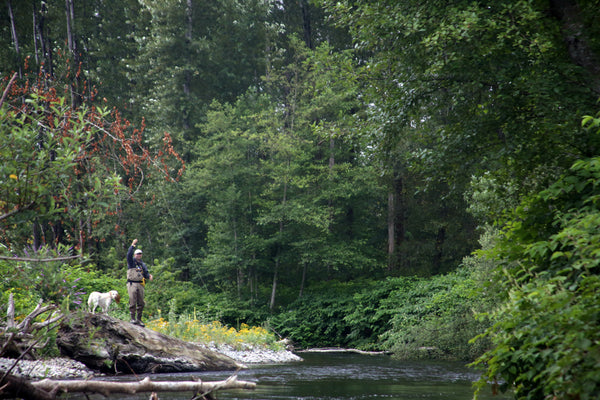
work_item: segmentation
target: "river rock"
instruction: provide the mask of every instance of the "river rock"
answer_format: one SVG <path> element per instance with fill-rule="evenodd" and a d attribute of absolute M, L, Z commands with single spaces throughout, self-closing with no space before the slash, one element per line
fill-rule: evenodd
<path fill-rule="evenodd" d="M 209 371 L 226 370 L 234 370 L 245 367 L 229 357 L 198 345 L 167 336 L 160 333 L 101 313 L 97 314 L 81 312 L 68 315 L 62 322 L 57 334 L 57 344 L 61 354 L 84 364 L 90 369 L 108 373 L 124 373 L 129 374 Z"/>

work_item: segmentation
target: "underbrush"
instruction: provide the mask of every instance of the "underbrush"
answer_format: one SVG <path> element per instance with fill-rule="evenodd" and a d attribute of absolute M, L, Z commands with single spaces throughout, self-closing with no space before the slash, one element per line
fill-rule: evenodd
<path fill-rule="evenodd" d="M 402 277 L 347 283 L 336 283 L 328 282 L 321 287 L 313 287 L 308 295 L 298 300 L 270 319 L 269 324 L 280 334 L 289 338 L 299 347 L 350 347 L 365 350 L 390 350 L 396 357 L 406 359 L 431 359 L 474 360 L 486 350 L 490 343 L 486 340 L 470 340 L 485 331 L 491 323 L 484 315 L 494 307 L 480 276 L 480 271 L 471 265 L 448 274 L 426 278 Z"/>

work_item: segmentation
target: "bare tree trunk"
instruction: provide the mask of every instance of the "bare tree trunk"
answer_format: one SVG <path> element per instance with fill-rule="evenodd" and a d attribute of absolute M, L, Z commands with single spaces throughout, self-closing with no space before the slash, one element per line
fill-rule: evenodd
<path fill-rule="evenodd" d="M 405 197 L 404 180 L 402 175 L 396 175 L 394 182 L 394 188 L 396 197 L 395 206 L 395 219 L 396 263 L 397 268 L 405 268 L 405 263 L 402 251 L 405 239 L 406 229 L 405 225 L 406 219 L 405 213 L 406 211 Z"/>
<path fill-rule="evenodd" d="M 303 292 L 305 284 L 307 271 L 308 264 L 305 262 L 304 261 L 303 266 L 300 289 L 298 298 L 299 297 L 300 299 L 303 295 Z"/>
<path fill-rule="evenodd" d="M 39 36 L 39 40 L 41 47 L 41 60 L 38 60 L 45 77 L 53 77 L 53 56 L 50 35 L 47 31 L 45 23 L 48 12 L 48 6 L 46 2 L 42 2 L 39 12 L 39 18 L 35 19 L 37 23 L 36 27 L 36 31 Z M 34 15 L 38 14 L 35 5 L 36 1 L 33 0 L 33 9 Z"/>
<path fill-rule="evenodd" d="M 36 64 L 37 65 L 39 65 L 40 60 L 39 55 L 38 41 L 40 40 L 40 35 L 38 31 L 37 11 L 36 4 L 35 0 L 32 0 L 32 14 L 33 36 L 34 52 L 34 56 Z"/>
<path fill-rule="evenodd" d="M 276 292 L 278 279 L 278 271 L 280 262 L 279 255 L 278 255 L 275 262 L 274 275 L 273 273 L 272 291 L 270 301 L 269 309 L 272 311 L 274 309 L 275 305 Z"/>
<path fill-rule="evenodd" d="M 391 272 L 402 266 L 402 255 L 400 252 L 405 239 L 405 223 L 404 185 L 402 176 L 395 176 L 392 185 L 392 189 L 388 195 L 388 271 Z"/>
<path fill-rule="evenodd" d="M 436 235 L 435 250 L 433 261 L 433 269 L 432 273 L 437 274 L 441 272 L 443 255 L 443 246 L 445 242 L 446 236 L 446 226 L 441 226 L 438 230 Z"/>
<path fill-rule="evenodd" d="M 17 32 L 16 27 L 16 23 L 13 12 L 11 0 L 7 0 L 7 4 L 8 10 L 11 26 L 11 35 L 13 39 L 13 42 L 15 49 L 17 60 L 19 78 L 22 78 L 22 74 L 21 57 L 19 44 Z"/>
<path fill-rule="evenodd" d="M 186 5 L 186 26 L 185 39 L 186 45 L 191 46 L 193 28 L 192 9 L 192 0 L 187 0 Z M 192 71 L 186 69 L 184 73 L 184 80 L 183 89 L 185 97 L 188 98 L 190 97 L 191 89 L 191 85 Z M 190 129 L 191 125 L 190 120 L 190 112 L 187 108 L 183 117 L 183 128 L 186 130 Z"/>
<path fill-rule="evenodd" d="M 309 49 L 313 49 L 312 38 L 312 32 L 310 15 L 310 11 L 309 7 L 308 0 L 300 0 L 300 4 L 302 12 L 303 26 L 303 30 L 304 40 L 306 45 Z"/>
<path fill-rule="evenodd" d="M 396 246 L 395 231 L 395 217 L 396 213 L 395 208 L 395 194 L 392 190 L 388 194 L 388 214 L 387 218 L 388 234 L 388 271 L 393 271 L 396 267 L 396 251 L 395 244 Z"/>
<path fill-rule="evenodd" d="M 77 48 L 77 44 L 74 31 L 74 0 L 65 0 L 66 12 L 67 34 L 67 40 L 69 51 L 71 52 L 73 59 L 71 75 L 70 87 L 72 107 L 73 109 L 77 109 L 82 103 L 81 82 L 80 59 L 79 53 Z"/>
<path fill-rule="evenodd" d="M 274 310 L 275 303 L 276 291 L 277 287 L 278 271 L 280 263 L 281 255 L 281 245 L 279 242 L 276 256 L 274 273 L 273 277 L 272 290 L 270 302 L 270 310 Z M 281 216 L 279 227 L 279 237 L 281 241 L 283 233 L 284 227 L 283 216 Z M 284 184 L 284 191 L 282 201 L 282 205 L 286 206 L 285 205 L 287 200 L 287 180 Z"/>
<path fill-rule="evenodd" d="M 243 283 L 243 272 L 239 262 L 238 236 L 236 218 L 232 218 L 233 231 L 234 249 L 233 249 L 236 260 L 237 269 L 236 273 L 237 279 L 236 278 L 237 289 L 237 293 L 238 299 L 241 299 L 241 290 Z"/>

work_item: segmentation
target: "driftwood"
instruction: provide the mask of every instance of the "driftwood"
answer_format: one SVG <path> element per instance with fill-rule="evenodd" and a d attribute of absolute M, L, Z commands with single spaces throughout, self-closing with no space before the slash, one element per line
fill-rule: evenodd
<path fill-rule="evenodd" d="M 113 394 L 130 394 L 146 392 L 188 392 L 201 393 L 204 397 L 209 393 L 219 390 L 234 389 L 254 389 L 257 383 L 237 380 L 237 376 L 233 375 L 226 380 L 213 382 L 191 381 L 152 381 L 148 376 L 141 381 L 129 382 L 116 382 L 84 380 L 55 380 L 45 379 L 41 381 L 32 383 L 33 387 L 49 392 L 53 391 L 73 393 L 75 392 L 86 393 L 99 393 L 105 396 Z"/>
<path fill-rule="evenodd" d="M 61 313 L 57 312 L 57 306 L 53 305 L 43 306 L 41 299 L 35 309 L 18 324 L 15 323 L 14 306 L 14 301 L 12 293 L 9 296 L 7 311 L 7 320 L 5 328 L 0 330 L 0 356 L 4 357 L 36 359 L 35 350 L 42 348 L 48 343 L 40 343 L 35 338 L 34 332 L 44 329 L 50 330 L 55 328 L 63 317 Z M 52 313 L 44 322 L 33 322 L 38 316 L 51 311 Z"/>
<path fill-rule="evenodd" d="M 84 380 L 58 380 L 46 379 L 36 382 L 32 382 L 9 374 L 0 388 L 0 398 L 24 398 L 34 400 L 53 400 L 64 393 L 84 393 L 88 394 L 97 393 L 106 397 L 116 394 L 131 394 L 149 392 L 190 392 L 195 393 L 194 398 L 212 398 L 211 393 L 221 390 L 242 389 L 252 389 L 256 388 L 256 383 L 247 381 L 239 381 L 235 374 L 226 380 L 213 382 L 191 381 L 153 381 L 147 377 L 140 381 L 130 382 L 119 382 Z"/>
<path fill-rule="evenodd" d="M 304 353 L 354 353 L 364 355 L 388 355 L 392 353 L 388 351 L 366 351 L 357 349 L 349 348 L 310 348 L 312 349 L 301 350 L 297 352 Z"/>

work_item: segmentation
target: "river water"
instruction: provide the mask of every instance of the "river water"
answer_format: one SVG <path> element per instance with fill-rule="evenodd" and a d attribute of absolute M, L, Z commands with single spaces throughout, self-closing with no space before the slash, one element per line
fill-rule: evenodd
<path fill-rule="evenodd" d="M 218 399 L 250 399 L 353 400 L 372 399 L 395 400 L 423 399 L 456 400 L 470 400 L 473 396 L 472 383 L 478 379 L 478 373 L 466 367 L 463 363 L 431 361 L 399 361 L 384 355 L 362 355 L 351 353 L 301 353 L 304 361 L 284 364 L 255 365 L 238 372 L 238 379 L 257 383 L 255 390 L 235 390 L 221 391 L 216 394 Z M 187 380 L 200 379 L 204 381 L 217 381 L 227 379 L 232 372 L 208 372 L 191 374 L 162 374 L 150 376 L 154 380 Z M 165 393 L 159 393 L 160 400 L 190 400 L 192 393 Z M 489 388 L 478 397 L 483 400 L 503 400 L 512 398 L 507 395 L 493 396 Z M 149 394 L 141 394 L 134 396 L 118 396 L 114 398 L 134 400 L 148 399 Z M 120 376 L 118 380 L 134 380 L 133 376 Z"/>

